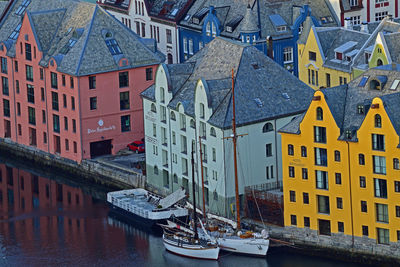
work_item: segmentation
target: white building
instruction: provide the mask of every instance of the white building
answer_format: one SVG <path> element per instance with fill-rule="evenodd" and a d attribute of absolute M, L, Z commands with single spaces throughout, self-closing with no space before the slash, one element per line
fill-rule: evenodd
<path fill-rule="evenodd" d="M 373 22 L 378 22 L 388 15 L 390 15 L 394 18 L 399 18 L 400 14 L 399 15 L 400 8 L 399 4 L 399 0 L 329 0 L 329 1 L 335 12 L 340 19 L 343 27 L 346 23 L 345 21 L 347 17 L 353 26 L 362 24 L 364 22 L 368 23 Z"/>
<path fill-rule="evenodd" d="M 231 204 L 235 202 L 234 195 L 233 146 L 231 140 L 226 138 L 232 135 L 232 86 L 231 73 L 234 69 L 236 106 L 237 134 L 246 134 L 238 139 L 238 158 L 239 194 L 243 195 L 245 186 L 265 184 L 270 188 L 280 187 L 282 179 L 280 141 L 277 130 L 306 108 L 314 91 L 254 47 L 234 41 L 218 37 L 183 64 L 160 65 L 155 75 L 155 84 L 142 93 L 143 102 L 146 151 L 146 169 L 148 182 L 151 186 L 170 192 L 181 186 L 186 187 L 191 195 L 191 152 L 193 146 L 195 153 L 195 179 L 201 186 L 200 135 L 202 139 L 203 176 L 205 181 L 205 190 L 206 204 L 212 212 L 231 217 Z"/>
<path fill-rule="evenodd" d="M 141 0 L 99 0 L 98 3 L 100 5 L 108 11 L 129 28 L 135 32 L 140 36 L 144 38 L 151 38 L 156 40 L 158 50 L 164 54 L 165 54 L 168 64 L 178 63 L 178 53 L 179 49 L 178 44 L 178 34 L 177 23 L 185 14 L 187 10 L 190 6 L 193 0 L 178 0 L 173 2 L 164 0 L 147 1 Z"/>

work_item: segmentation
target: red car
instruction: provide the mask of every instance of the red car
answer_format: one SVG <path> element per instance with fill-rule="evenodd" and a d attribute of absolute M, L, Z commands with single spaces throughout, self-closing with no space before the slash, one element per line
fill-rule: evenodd
<path fill-rule="evenodd" d="M 145 146 L 143 142 L 144 141 L 135 141 L 127 145 L 128 149 L 137 153 L 144 153 L 145 151 Z"/>

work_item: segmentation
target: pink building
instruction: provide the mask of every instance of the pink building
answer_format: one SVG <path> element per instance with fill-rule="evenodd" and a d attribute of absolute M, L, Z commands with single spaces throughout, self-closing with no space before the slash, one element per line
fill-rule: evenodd
<path fill-rule="evenodd" d="M 0 135 L 22 144 L 36 147 L 41 150 L 77 161 L 101 155 L 114 153 L 125 147 L 130 142 L 144 137 L 142 107 L 140 93 L 154 83 L 155 68 L 164 60 L 164 56 L 158 52 L 154 41 L 142 39 L 97 5 L 69 0 L 15 0 L 10 2 L 0 23 L 0 71 L 2 91 L 0 105 Z"/>

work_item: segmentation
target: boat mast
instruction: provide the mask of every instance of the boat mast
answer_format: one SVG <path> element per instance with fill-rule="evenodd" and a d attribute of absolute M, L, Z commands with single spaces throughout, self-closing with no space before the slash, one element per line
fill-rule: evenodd
<path fill-rule="evenodd" d="M 202 188 L 202 197 L 203 217 L 206 218 L 205 207 L 205 202 L 204 185 L 204 181 L 203 166 L 202 149 L 201 136 L 199 136 L 200 151 L 200 155 L 201 171 Z"/>
<path fill-rule="evenodd" d="M 198 239 L 197 225 L 196 208 L 196 203 L 195 190 L 194 167 L 194 147 L 192 147 L 191 157 L 192 171 L 192 186 L 193 204 L 193 214 L 194 230 L 195 234 L 194 238 L 197 239 Z"/>
<path fill-rule="evenodd" d="M 235 104 L 234 83 L 234 71 L 232 68 L 232 106 L 233 110 L 232 117 L 232 129 L 233 135 L 232 135 L 234 158 L 234 167 L 235 187 L 236 206 L 236 210 L 237 230 L 240 230 L 241 226 L 240 221 L 240 206 L 239 202 L 238 181 L 237 160 L 237 135 L 236 130 L 235 109 Z"/>

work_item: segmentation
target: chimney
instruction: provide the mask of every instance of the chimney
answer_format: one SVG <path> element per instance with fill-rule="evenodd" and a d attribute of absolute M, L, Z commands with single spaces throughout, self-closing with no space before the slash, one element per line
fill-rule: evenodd
<path fill-rule="evenodd" d="M 365 33 L 369 33 L 368 27 L 368 23 L 364 21 L 363 21 L 361 25 L 361 30 L 360 31 Z"/>
<path fill-rule="evenodd" d="M 348 16 L 346 19 L 345 17 L 344 27 L 347 29 L 353 30 L 351 29 L 353 29 L 351 20 Z"/>

